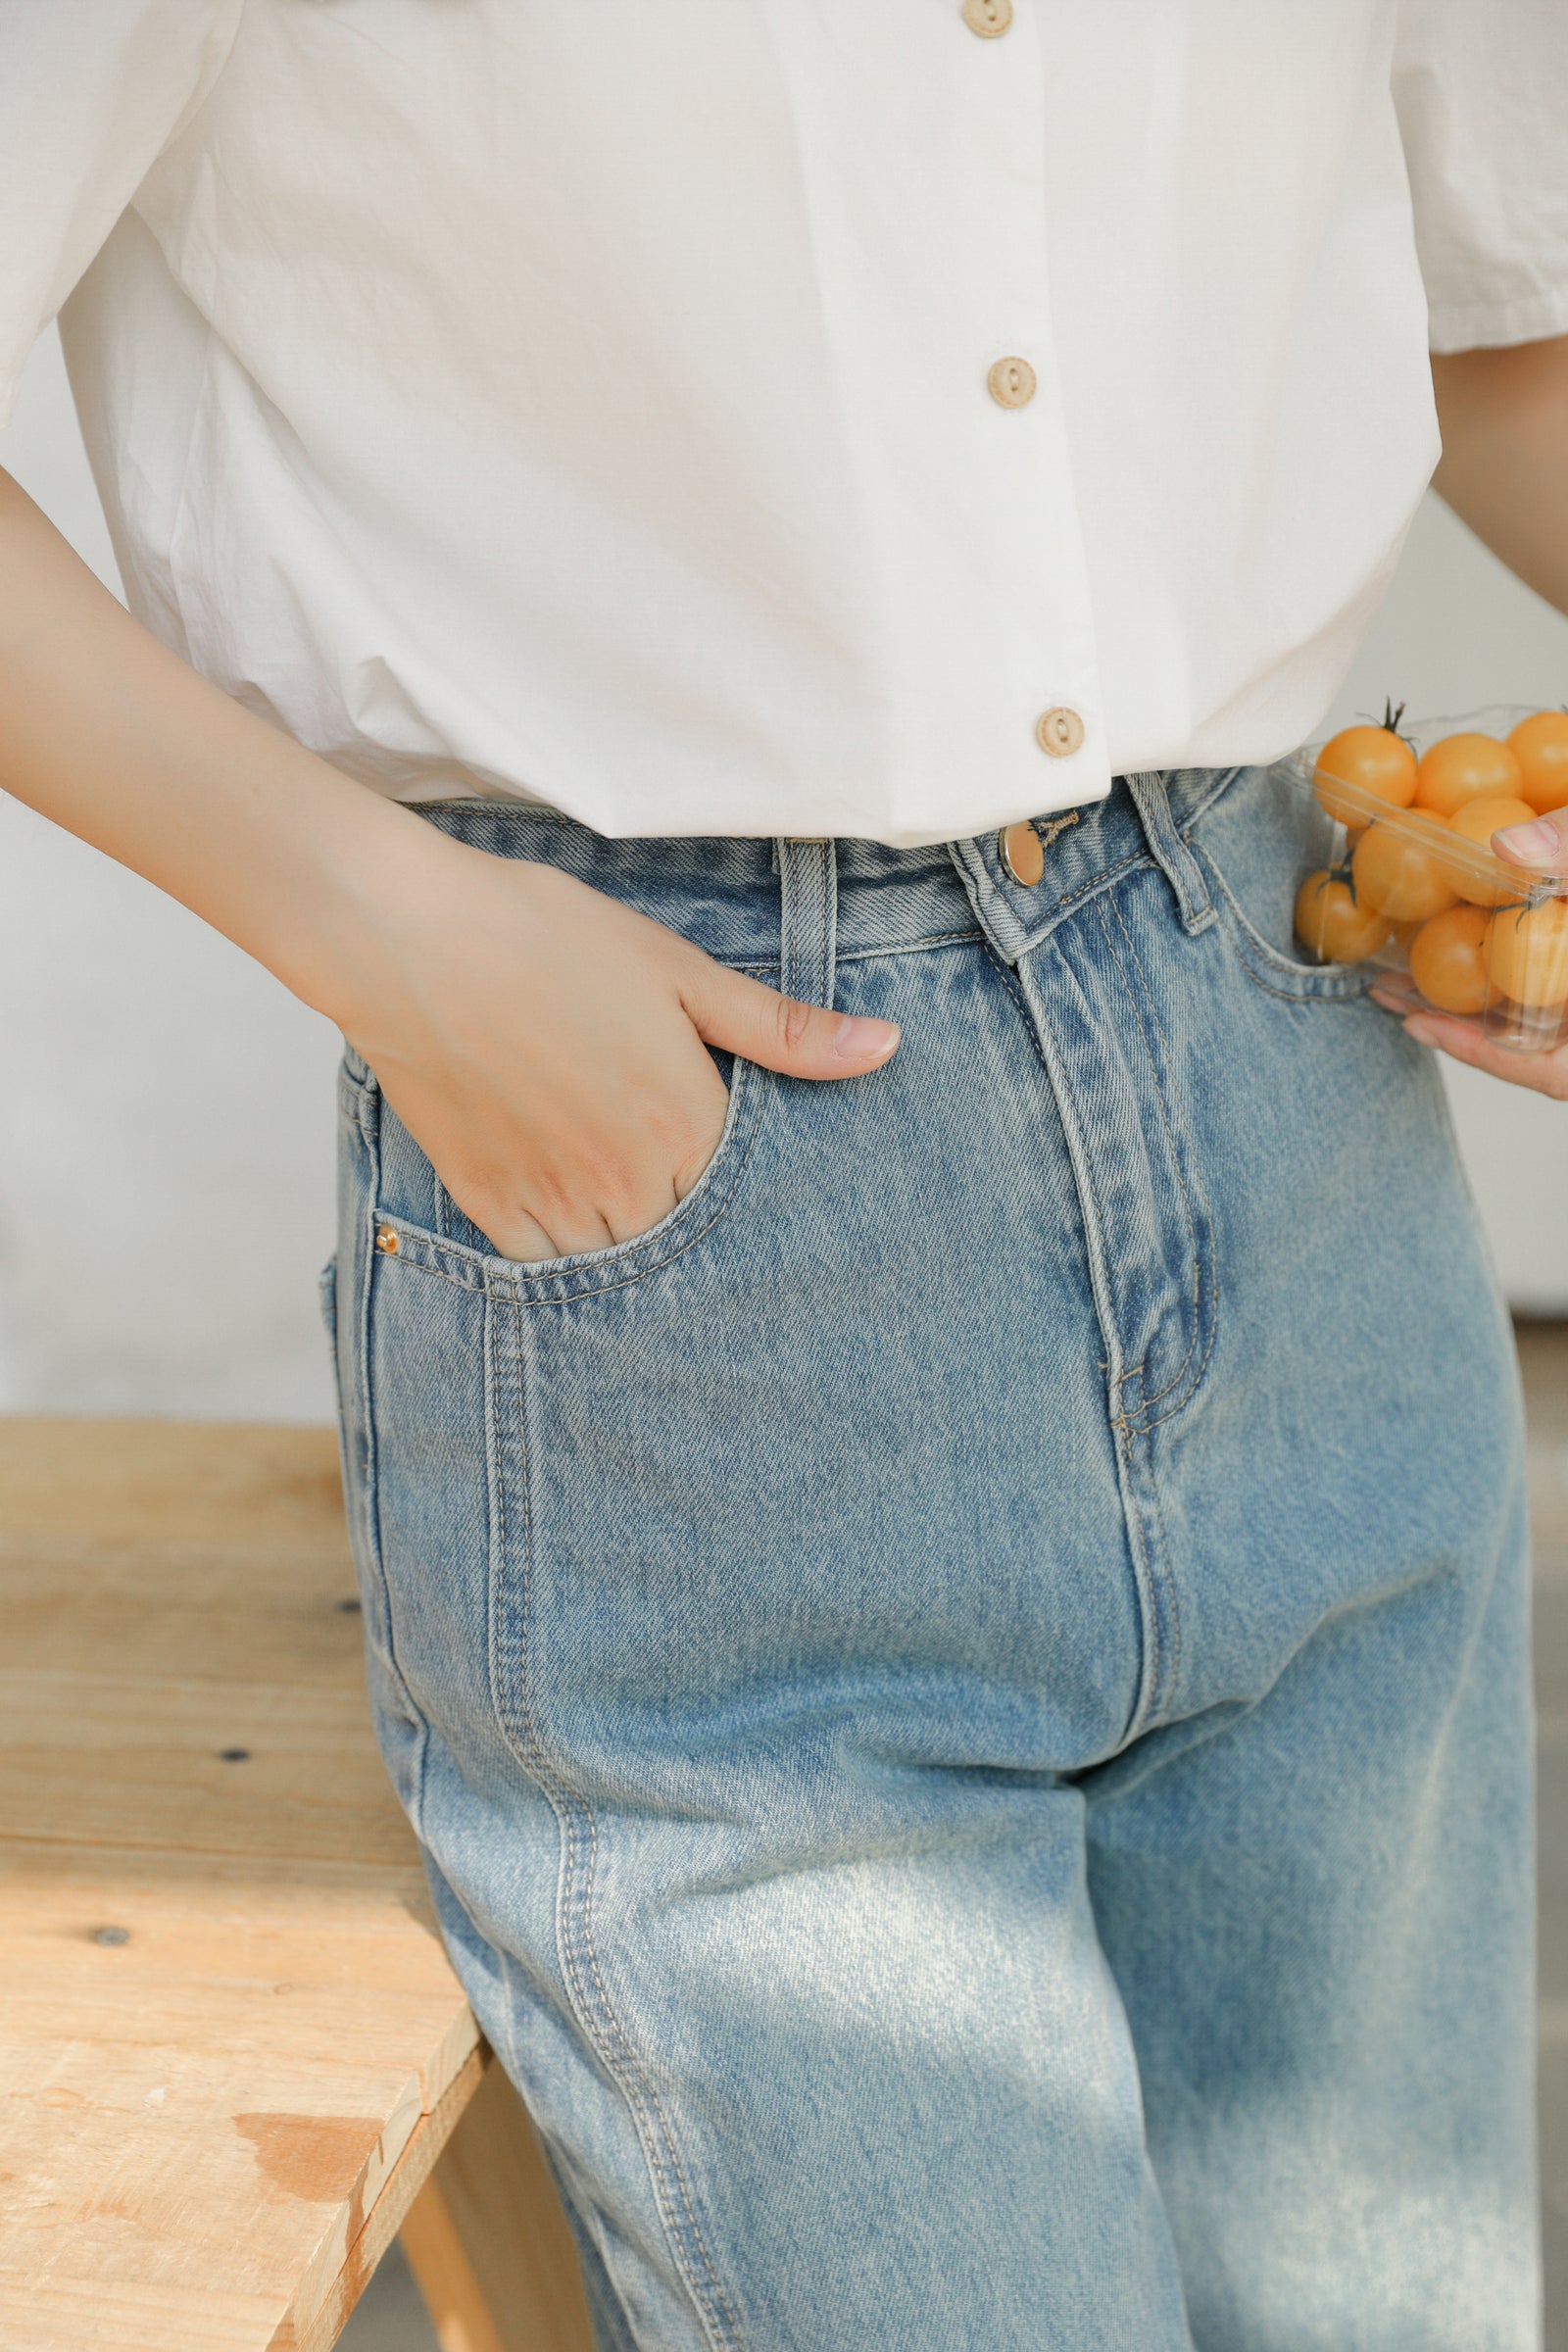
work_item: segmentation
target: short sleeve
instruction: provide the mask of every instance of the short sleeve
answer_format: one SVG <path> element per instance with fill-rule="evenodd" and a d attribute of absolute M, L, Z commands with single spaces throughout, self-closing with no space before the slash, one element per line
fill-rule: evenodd
<path fill-rule="evenodd" d="M 27 353 L 93 259 L 158 156 L 206 98 L 231 47 L 245 0 L 5 0 L 0 13 L 0 425 L 7 419 Z"/>
<path fill-rule="evenodd" d="M 1417 245 L 1428 297 L 1432 348 L 1441 352 L 1536 340 L 1568 331 L 1568 0 L 1401 0 L 1393 85 L 1412 190 Z"/>

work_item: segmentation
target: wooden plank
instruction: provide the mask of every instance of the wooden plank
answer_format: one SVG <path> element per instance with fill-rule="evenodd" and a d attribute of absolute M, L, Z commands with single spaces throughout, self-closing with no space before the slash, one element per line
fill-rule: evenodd
<path fill-rule="evenodd" d="M 352 1568 L 331 1551 L 107 1545 L 70 1540 L 9 1539 L 0 1525 L 0 1602 L 6 1666 L 37 1673 L 98 1674 L 220 1685 L 281 1682 L 358 1694 L 364 1680 L 359 1604 Z"/>
<path fill-rule="evenodd" d="M 370 1739 L 362 1690 L 336 1691 L 259 1684 L 209 1687 L 197 1682 L 101 1674 L 36 1674 L 9 1669 L 0 1673 L 0 1815 L 10 1838 L 131 1845 L 240 1856 L 359 1859 L 393 1864 L 409 1857 L 410 1836 Z M 0 1605 L 0 1643 L 5 1639 L 5 1611 Z"/>
<path fill-rule="evenodd" d="M 410 1832 L 384 1779 L 368 1727 L 331 1433 L 0 1421 L 0 2337 L 9 2352 L 260 2352 L 270 2344 L 326 2345 L 478 2078 L 475 2025 L 439 1941 Z"/>
<path fill-rule="evenodd" d="M 327 1428 L 122 1419 L 107 1420 L 0 1416 L 0 1518 L 10 1541 L 60 1535 L 120 1546 L 151 1543 L 161 1551 L 192 1543 L 214 1548 L 325 1550 L 346 1564 L 349 1552 L 343 1517 L 335 1432 Z"/>
<path fill-rule="evenodd" d="M 291 2317 L 274 2336 L 268 2352 L 329 2352 L 384 2253 L 427 2188 L 429 2173 L 481 2086 L 485 2069 L 500 2074 L 483 2045 L 476 2049 L 438 2105 L 419 2124 L 348 2254 L 314 2321 L 299 2333 Z"/>
<path fill-rule="evenodd" d="M 26 2049 L 51 2053 L 94 2041 L 229 2059 L 268 2046 L 303 2063 L 418 2069 L 425 2106 L 440 2096 L 475 2040 L 475 2030 L 441 1945 L 418 1867 L 380 1873 L 270 1866 L 270 1875 L 199 1859 L 0 1847 L 0 2045 L 15 2052 L 0 2081 L 13 2084 Z"/>
<path fill-rule="evenodd" d="M 402 2230 L 404 2249 L 431 2317 L 442 2352 L 593 2352 L 593 2339 L 575 2244 L 534 2128 L 501 2067 L 494 2065 L 461 2121 Z"/>
<path fill-rule="evenodd" d="M 268 2343 L 284 2319 L 301 2329 L 331 2293 L 368 2214 L 425 2113 L 439 2107 L 474 2051 L 477 2032 L 430 1920 L 421 1874 L 273 1867 L 268 1874 L 217 1869 L 200 1858 L 0 1850 L 0 2341 L 56 2352 L 98 2341 L 161 2350 Z M 106 1925 L 125 1934 L 123 1944 L 96 1941 Z"/>

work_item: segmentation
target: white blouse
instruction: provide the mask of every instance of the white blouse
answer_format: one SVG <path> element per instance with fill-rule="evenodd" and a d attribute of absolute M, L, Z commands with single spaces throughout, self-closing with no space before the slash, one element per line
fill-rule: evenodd
<path fill-rule="evenodd" d="M 475 792 L 539 796 L 608 833 L 858 834 L 912 845 L 1092 800 L 1122 770 L 1271 758 L 1313 730 L 1377 606 L 1437 452 L 1426 349 L 1568 332 L 1568 5 L 1557 1 L 1238 0 L 8 0 L 0 8 L 0 402 L 58 306 L 89 447 L 135 609 L 211 678 L 339 765 L 407 800 Z"/>

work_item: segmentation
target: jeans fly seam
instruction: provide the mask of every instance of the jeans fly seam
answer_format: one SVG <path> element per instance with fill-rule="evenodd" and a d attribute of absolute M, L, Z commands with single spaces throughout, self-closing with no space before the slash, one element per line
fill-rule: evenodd
<path fill-rule="evenodd" d="M 1121 1350 L 1121 1337 L 1105 1264 L 1102 1213 L 1091 1165 L 1079 1133 L 1069 1089 L 1054 1070 L 1044 1047 L 1045 1021 L 1034 1016 L 1013 972 L 986 938 L 986 949 L 1015 1004 L 1047 1077 L 1074 1176 L 1094 1299 L 1107 1352 L 1107 1387 L 1119 1404 L 1123 1373 L 1115 1368 Z M 1140 1681 L 1126 1737 L 1132 1738 L 1160 1688 L 1163 1648 L 1157 1598 L 1131 1483 L 1130 1433 L 1107 1393 L 1106 1407 L 1124 1476 L 1120 1479 L 1124 1526 L 1132 1552 L 1145 1648 Z"/>
<path fill-rule="evenodd" d="M 1125 989 L 1149 1057 L 1157 1102 L 1182 1200 L 1192 1257 L 1193 1333 L 1180 1367 L 1164 1389 L 1148 1397 L 1140 1396 L 1139 1419 L 1147 1429 L 1149 1407 L 1161 1401 L 1180 1386 L 1197 1347 L 1201 1314 L 1201 1258 L 1190 1189 L 1182 1169 L 1180 1153 L 1159 1069 L 1138 996 L 1119 957 L 1111 936 L 1106 906 L 1102 903 L 1098 911 L 1105 934 L 1108 953 Z M 1118 906 L 1113 899 L 1108 903 L 1147 993 L 1150 984 Z M 1212 1318 L 1210 1336 L 1193 1389 L 1200 1382 L 1212 1349 Z M 1162 1043 L 1169 1047 L 1155 1019 L 1154 1024 Z"/>
<path fill-rule="evenodd" d="M 1164 1641 L 1160 1623 L 1155 1563 L 1147 1527 L 1138 1472 L 1140 1434 L 1123 1422 L 1113 1423 L 1117 1439 L 1117 1453 L 1123 1469 L 1122 1494 L 1123 1522 L 1136 1564 L 1136 1577 L 1143 1609 L 1148 1655 L 1147 1667 L 1120 1743 L 1124 1748 L 1148 1727 L 1164 1693 Z M 1149 1486 L 1152 1486 L 1152 1462 Z"/>
<path fill-rule="evenodd" d="M 656 2091 L 639 2083 L 632 2047 L 605 1987 L 592 1937 L 591 1903 L 598 1830 L 590 1804 L 564 1783 L 549 1754 L 532 1712 L 527 1651 L 534 1534 L 528 1466 L 526 1396 L 524 1386 L 522 1301 L 513 1298 L 517 1431 L 523 1456 L 521 1473 L 522 1567 L 516 1711 L 504 1699 L 493 1636 L 492 1701 L 507 1740 L 526 1771 L 531 1769 L 557 1819 L 564 1859 L 557 1895 L 557 1950 L 564 1981 L 583 2029 L 627 2102 L 649 2171 L 659 2211 L 679 2272 L 685 2281 L 704 2331 L 717 2352 L 743 2352 L 740 2332 L 699 2227 L 668 2121 Z M 498 1591 L 495 1616 L 504 1616 L 502 1601 L 507 1560 L 505 1480 L 497 1437 Z M 668 2178 L 673 2169 L 686 2225 L 708 2276 L 706 2284 L 695 2275 Z M 579 1916 L 599 2010 L 585 1984 L 571 1930 L 572 1911 Z M 587 1827 L 590 1853 L 579 1892 L 579 1813 Z M 655 2131 L 647 2108 L 650 2100 L 658 2122 Z"/>
<path fill-rule="evenodd" d="M 1139 998 L 1120 959 L 1111 936 L 1106 908 L 1102 903 L 1099 910 L 1111 958 L 1127 992 L 1148 1054 L 1161 1118 L 1167 1138 L 1187 1224 L 1192 1257 L 1192 1283 L 1193 1334 L 1180 1367 L 1164 1389 L 1140 1400 L 1139 1417 L 1145 1429 L 1154 1425 L 1148 1417 L 1150 1407 L 1162 1401 L 1181 1385 L 1197 1348 L 1202 1316 L 1203 1261 L 1190 1186 L 1182 1167 L 1182 1157 L 1158 1061 L 1152 1048 Z M 1210 1273 L 1210 1310 L 1208 1334 L 1201 1358 L 1187 1395 L 1162 1419 L 1168 1419 L 1197 1394 L 1211 1358 L 1217 1323 L 1217 1304 Z M 1119 907 L 1113 898 L 1109 904 L 1145 991 L 1149 996 L 1149 980 Z M 1150 1017 L 1167 1053 L 1168 1043 L 1152 1006 Z"/>
<path fill-rule="evenodd" d="M 1129 1472 L 1134 1472 L 1133 1448 L 1141 1446 L 1146 1475 L 1136 1514 L 1139 1522 L 1139 1542 L 1144 1554 L 1146 1574 L 1152 1591 L 1163 1590 L 1169 1613 L 1169 1664 L 1168 1687 L 1161 1689 L 1157 1683 L 1151 1683 L 1146 1714 L 1138 1729 L 1147 1729 L 1157 1710 L 1168 1708 L 1178 1687 L 1183 1647 L 1183 1625 L 1177 1586 L 1170 1562 L 1168 1540 L 1160 1501 L 1152 1446 L 1150 1439 L 1151 1422 L 1140 1432 L 1128 1431 Z"/>
<path fill-rule="evenodd" d="M 1028 937 L 1020 953 L 1028 954 L 1044 943 L 1074 908 L 1098 896 L 1133 870 L 1143 867 L 1153 867 L 1153 859 L 1146 849 L 1119 860 L 1113 865 L 1102 868 L 1054 902 L 1040 928 Z"/>

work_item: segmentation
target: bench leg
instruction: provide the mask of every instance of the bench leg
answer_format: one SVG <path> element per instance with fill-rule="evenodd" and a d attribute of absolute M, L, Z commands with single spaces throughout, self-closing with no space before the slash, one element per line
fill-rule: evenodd
<path fill-rule="evenodd" d="M 576 2248 L 544 2157 L 525 2111 L 499 2064 L 493 2062 L 401 2227 L 402 2245 L 431 2318 L 442 2352 L 594 2352 Z"/>

